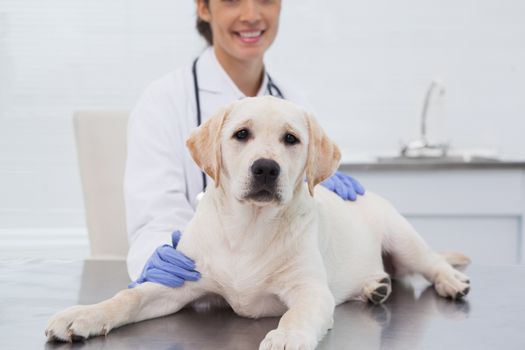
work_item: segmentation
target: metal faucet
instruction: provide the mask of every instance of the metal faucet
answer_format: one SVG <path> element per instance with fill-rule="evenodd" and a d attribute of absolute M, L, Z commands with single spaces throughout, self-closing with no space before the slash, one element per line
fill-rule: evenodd
<path fill-rule="evenodd" d="M 402 147 L 401 152 L 401 156 L 408 157 L 445 157 L 448 151 L 449 145 L 445 143 L 434 143 L 429 141 L 427 137 L 427 126 L 428 112 L 430 105 L 431 97 L 437 88 L 440 96 L 445 95 L 445 88 L 442 84 L 435 80 L 433 80 L 427 90 L 421 114 L 420 135 L 418 139 L 411 141 Z"/>

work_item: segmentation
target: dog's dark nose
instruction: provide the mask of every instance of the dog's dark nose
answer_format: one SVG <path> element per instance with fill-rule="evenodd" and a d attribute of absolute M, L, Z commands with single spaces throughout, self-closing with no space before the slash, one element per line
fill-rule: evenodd
<path fill-rule="evenodd" d="M 260 183 L 269 185 L 274 184 L 280 172 L 280 167 L 278 163 L 274 160 L 261 158 L 257 160 L 252 164 L 251 169 L 253 175 L 255 180 Z"/>

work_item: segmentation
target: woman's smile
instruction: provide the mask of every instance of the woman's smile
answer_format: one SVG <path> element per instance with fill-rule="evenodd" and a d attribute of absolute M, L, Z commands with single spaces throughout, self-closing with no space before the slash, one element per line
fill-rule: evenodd
<path fill-rule="evenodd" d="M 234 35 L 243 43 L 248 44 L 254 44 L 259 43 L 261 39 L 265 32 L 264 30 L 245 30 L 241 31 L 234 31 Z"/>

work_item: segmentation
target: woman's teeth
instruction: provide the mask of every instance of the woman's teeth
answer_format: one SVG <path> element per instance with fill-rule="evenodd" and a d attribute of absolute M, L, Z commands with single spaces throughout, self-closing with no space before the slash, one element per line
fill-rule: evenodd
<path fill-rule="evenodd" d="M 262 33 L 262 31 L 255 31 L 251 32 L 239 32 L 240 37 L 243 38 L 254 38 L 260 36 Z"/>
<path fill-rule="evenodd" d="M 237 32 L 238 38 L 239 36 L 240 41 L 246 44 L 255 44 L 259 43 L 261 39 L 264 32 L 263 30 L 260 30 L 256 31 L 249 31 Z"/>

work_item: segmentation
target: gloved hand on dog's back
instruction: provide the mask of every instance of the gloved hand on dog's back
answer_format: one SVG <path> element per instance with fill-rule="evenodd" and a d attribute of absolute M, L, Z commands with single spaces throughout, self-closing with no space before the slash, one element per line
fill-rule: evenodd
<path fill-rule="evenodd" d="M 157 248 L 147 262 L 140 277 L 135 281 L 129 284 L 127 288 L 132 288 L 144 282 L 152 282 L 165 285 L 171 287 L 181 287 L 185 281 L 195 281 L 199 280 L 201 276 L 199 272 L 195 270 L 195 265 L 194 261 L 187 257 L 182 253 L 176 249 L 181 236 L 181 232 L 177 230 L 172 233 L 172 245 L 166 244 Z"/>
<path fill-rule="evenodd" d="M 321 185 L 337 194 L 340 197 L 345 200 L 349 200 L 354 201 L 357 199 L 357 195 L 362 195 L 366 192 L 364 188 L 356 179 L 341 172 L 335 172 L 332 176 L 321 183 Z"/>

